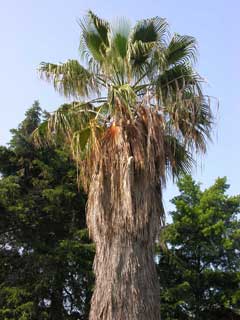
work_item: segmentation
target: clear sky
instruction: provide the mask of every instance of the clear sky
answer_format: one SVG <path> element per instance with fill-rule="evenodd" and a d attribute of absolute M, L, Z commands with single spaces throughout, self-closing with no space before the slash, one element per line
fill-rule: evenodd
<path fill-rule="evenodd" d="M 208 80 L 207 93 L 218 98 L 220 103 L 219 111 L 214 110 L 217 116 L 217 124 L 212 144 L 210 144 L 208 154 L 201 159 L 198 169 L 194 171 L 194 176 L 206 186 L 211 185 L 217 176 L 227 176 L 231 186 L 230 193 L 235 194 L 240 193 L 239 183 L 240 179 L 240 47 L 240 0 L 186 0 L 182 1 L 174 0 L 123 0 L 119 1 L 101 0 L 0 0 L 0 39 L 1 43 L 0 56 L 0 144 L 6 144 L 10 139 L 9 129 L 15 127 L 23 119 L 25 110 L 38 98 L 43 109 L 51 111 L 57 108 L 65 100 L 55 92 L 52 87 L 39 79 L 36 69 L 40 61 L 62 62 L 70 58 L 78 58 L 79 30 L 77 19 L 84 15 L 89 8 L 102 17 L 112 19 L 117 16 L 127 16 L 133 23 L 137 20 L 148 17 L 159 16 L 167 18 L 173 31 L 183 34 L 188 34 L 196 37 L 199 44 L 199 61 L 196 69 Z M 176 188 L 169 184 L 165 197 L 165 203 L 168 208 L 167 199 L 176 193 Z"/>

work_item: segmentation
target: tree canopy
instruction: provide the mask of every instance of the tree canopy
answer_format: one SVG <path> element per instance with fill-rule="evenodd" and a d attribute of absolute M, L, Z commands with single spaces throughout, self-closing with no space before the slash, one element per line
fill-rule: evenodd
<path fill-rule="evenodd" d="M 167 226 L 163 232 L 166 246 L 161 251 L 158 268 L 160 273 L 162 296 L 162 315 L 164 320 L 183 319 L 240 319 L 240 262 L 239 258 L 240 246 L 240 223 L 239 219 L 240 205 L 240 196 L 230 196 L 226 193 L 229 187 L 225 178 L 218 178 L 213 185 L 202 191 L 200 187 L 190 176 L 186 176 L 178 182 L 180 194 L 173 198 L 172 202 L 175 206 L 175 210 L 171 212 L 173 222 Z"/>
<path fill-rule="evenodd" d="M 92 267 L 94 248 L 88 238 L 85 220 L 85 207 L 86 197 L 83 191 L 77 189 L 76 182 L 76 169 L 66 152 L 57 146 L 36 149 L 32 142 L 31 134 L 41 122 L 41 118 L 47 115 L 40 109 L 39 102 L 35 102 L 31 108 L 26 112 L 26 117 L 17 129 L 12 130 L 12 138 L 8 147 L 0 147 L 0 170 L 2 177 L 0 181 L 0 310 L 0 319 L 28 320 L 63 319 L 87 319 L 93 282 Z"/>
<path fill-rule="evenodd" d="M 79 48 L 82 64 L 77 60 L 69 60 L 65 63 L 55 64 L 42 62 L 39 68 L 40 75 L 45 79 L 53 83 L 55 89 L 66 96 L 75 99 L 73 103 L 61 107 L 49 117 L 48 121 L 43 123 L 35 133 L 36 141 L 44 142 L 58 139 L 70 146 L 71 153 L 81 168 L 84 185 L 88 183 L 96 160 L 103 151 L 102 146 L 106 145 L 109 153 L 113 150 L 114 140 L 122 127 L 128 128 L 128 139 L 134 149 L 136 157 L 136 166 L 144 162 L 146 145 L 148 150 L 148 162 L 155 161 L 152 165 L 155 169 L 153 174 L 164 182 L 167 171 L 174 176 L 178 176 L 180 172 L 189 171 L 192 163 L 192 150 L 205 152 L 207 140 L 209 139 L 213 120 L 209 97 L 204 95 L 201 88 L 203 80 L 195 70 L 194 65 L 197 55 L 197 44 L 195 38 L 186 35 L 182 36 L 178 34 L 170 35 L 168 23 L 165 19 L 157 17 L 138 21 L 133 28 L 127 19 L 122 18 L 111 23 L 100 18 L 90 10 L 87 15 L 79 21 L 81 32 L 81 38 Z M 141 134 L 148 136 L 147 142 L 141 138 Z"/>

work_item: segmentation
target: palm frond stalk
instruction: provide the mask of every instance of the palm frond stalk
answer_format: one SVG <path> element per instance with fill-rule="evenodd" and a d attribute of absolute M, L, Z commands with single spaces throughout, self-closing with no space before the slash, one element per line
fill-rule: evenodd
<path fill-rule="evenodd" d="M 79 168 L 79 179 L 88 192 L 87 221 L 90 234 L 96 245 L 95 267 L 96 283 L 91 305 L 90 320 L 118 320 L 122 319 L 141 320 L 160 320 L 159 287 L 153 258 L 154 244 L 164 220 L 164 212 L 162 202 L 162 189 L 168 176 L 177 177 L 181 174 L 190 170 L 193 162 L 193 152 L 206 152 L 206 144 L 210 137 L 213 120 L 209 100 L 202 92 L 202 79 L 193 68 L 193 63 L 196 59 L 196 41 L 193 37 L 176 35 L 171 38 L 166 20 L 157 17 L 140 21 L 132 28 L 127 20 L 121 18 L 114 24 L 105 21 L 90 11 L 80 22 L 81 32 L 80 51 L 84 66 L 74 59 L 60 65 L 41 63 L 39 70 L 43 78 L 53 82 L 55 89 L 67 96 L 72 96 L 76 102 L 62 106 L 43 123 L 34 134 L 36 141 L 41 143 L 55 141 L 64 143 L 69 149 Z"/>

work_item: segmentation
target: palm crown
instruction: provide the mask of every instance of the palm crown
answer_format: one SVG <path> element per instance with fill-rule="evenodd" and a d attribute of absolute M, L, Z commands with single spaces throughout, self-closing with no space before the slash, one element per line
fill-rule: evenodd
<path fill-rule="evenodd" d="M 132 28 L 127 20 L 120 19 L 111 24 L 97 17 L 93 12 L 89 11 L 85 18 L 80 21 L 81 32 L 80 49 L 83 65 L 76 60 L 69 60 L 63 64 L 41 63 L 39 70 L 42 77 L 52 82 L 56 90 L 68 97 L 72 97 L 76 102 L 64 105 L 51 115 L 48 120 L 41 125 L 35 134 L 36 139 L 41 140 L 43 136 L 51 140 L 60 138 L 70 146 L 74 158 L 84 171 L 84 177 L 87 171 L 91 174 L 91 169 L 96 157 L 101 151 L 102 146 L 114 140 L 119 129 L 127 126 L 131 128 L 131 134 L 132 144 L 142 144 L 134 150 L 140 155 L 137 159 L 140 164 L 142 157 L 141 152 L 146 153 L 160 163 L 157 173 L 164 180 L 166 172 L 170 172 L 174 176 L 191 168 L 193 150 L 205 152 L 206 148 L 206 141 L 210 136 L 212 117 L 209 100 L 202 92 L 201 86 L 202 78 L 193 70 L 193 65 L 196 59 L 196 42 L 193 37 L 174 34 L 171 38 L 166 20 L 158 17 L 140 21 Z M 146 139 L 138 139 L 140 132 Z"/>

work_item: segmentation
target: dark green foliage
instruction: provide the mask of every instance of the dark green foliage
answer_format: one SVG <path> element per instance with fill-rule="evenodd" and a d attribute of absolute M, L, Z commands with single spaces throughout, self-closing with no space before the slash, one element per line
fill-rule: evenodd
<path fill-rule="evenodd" d="M 85 206 L 86 198 L 83 192 L 77 189 L 75 168 L 65 151 L 55 147 L 45 147 L 37 150 L 32 143 L 31 134 L 36 127 L 41 123 L 41 118 L 44 114 L 36 101 L 33 106 L 27 111 L 25 120 L 21 123 L 18 129 L 12 130 L 13 136 L 9 147 L 0 147 L 0 170 L 2 177 L 0 181 L 0 319 L 23 320 L 60 319 L 87 319 L 90 299 L 93 284 L 92 265 L 94 249 L 88 238 L 85 221 Z"/>
<path fill-rule="evenodd" d="M 76 170 L 68 156 L 68 152 L 57 147 L 45 146 L 37 150 L 31 139 L 31 133 L 41 122 L 41 117 L 46 116 L 36 101 L 26 114 L 26 118 L 17 129 L 12 130 L 13 137 L 8 147 L 0 147 L 0 170 L 1 174 L 0 185 L 0 319 L 13 320 L 88 319 L 89 306 L 93 285 L 92 264 L 94 249 L 88 238 L 85 221 L 85 195 L 76 188 Z M 176 208 L 171 214 L 174 222 L 166 227 L 162 235 L 162 242 L 166 244 L 160 251 L 160 261 L 157 265 L 160 276 L 162 320 L 206 319 L 213 320 L 236 320 L 240 318 L 240 263 L 239 259 L 240 245 L 240 224 L 237 218 L 240 206 L 240 198 L 227 195 L 228 186 L 225 178 L 217 179 L 213 186 L 204 191 L 187 175 L 178 183 L 180 195 L 171 200 Z"/>
<path fill-rule="evenodd" d="M 215 320 L 240 319 L 240 261 L 239 257 L 240 247 L 240 222 L 238 216 L 240 208 L 240 196 L 227 196 L 228 185 L 225 178 L 218 178 L 213 186 L 201 192 L 200 186 L 193 181 L 191 177 L 187 176 L 177 183 L 181 194 L 175 197 L 172 201 L 176 208 L 171 214 L 173 221 L 163 232 L 165 247 L 161 251 L 158 267 L 162 292 L 162 316 L 163 320 L 186 319 L 208 319 Z"/>

